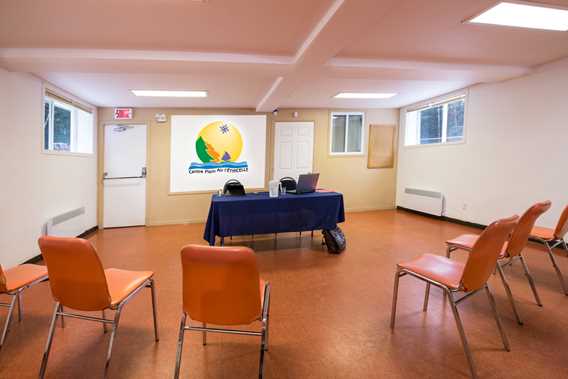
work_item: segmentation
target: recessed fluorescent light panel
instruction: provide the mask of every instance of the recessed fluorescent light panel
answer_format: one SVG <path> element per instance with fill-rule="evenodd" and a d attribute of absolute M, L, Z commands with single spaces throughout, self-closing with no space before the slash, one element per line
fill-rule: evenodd
<path fill-rule="evenodd" d="M 334 96 L 334 98 L 341 99 L 387 99 L 392 97 L 396 95 L 396 93 L 370 93 L 350 92 L 341 92 Z"/>
<path fill-rule="evenodd" d="M 168 90 L 130 90 L 134 95 L 142 97 L 166 97 L 189 98 L 202 98 L 207 97 L 207 91 L 190 91 Z"/>
<path fill-rule="evenodd" d="M 568 31 L 568 10 L 539 5 L 531 5 L 526 3 L 501 2 L 467 22 L 474 23 L 489 24 L 507 26 L 546 30 L 561 31 Z"/>

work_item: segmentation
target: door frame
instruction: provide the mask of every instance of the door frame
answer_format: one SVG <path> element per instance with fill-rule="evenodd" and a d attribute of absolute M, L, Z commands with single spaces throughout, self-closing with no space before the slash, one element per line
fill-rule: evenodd
<path fill-rule="evenodd" d="M 317 124 L 315 120 L 302 120 L 294 119 L 292 120 L 281 120 L 273 121 L 272 134 L 272 147 L 271 162 L 270 167 L 269 180 L 274 177 L 275 170 L 276 156 L 276 123 L 312 123 L 313 125 L 312 158 L 312 172 L 317 172 L 316 138 Z"/>
<path fill-rule="evenodd" d="M 97 173 L 97 223 L 99 229 L 104 229 L 103 221 L 104 219 L 104 183 L 103 179 L 104 171 L 104 150 L 105 146 L 104 142 L 105 138 L 105 129 L 107 125 L 146 125 L 146 131 L 146 195 L 145 204 L 146 208 L 145 217 L 145 226 L 149 225 L 149 193 L 150 191 L 149 180 L 152 174 L 150 167 L 150 130 L 151 124 L 146 121 L 138 121 L 134 119 L 133 120 L 115 121 L 105 121 L 100 123 L 97 135 L 98 139 L 97 144 L 98 147 L 97 152 L 98 156 Z"/>

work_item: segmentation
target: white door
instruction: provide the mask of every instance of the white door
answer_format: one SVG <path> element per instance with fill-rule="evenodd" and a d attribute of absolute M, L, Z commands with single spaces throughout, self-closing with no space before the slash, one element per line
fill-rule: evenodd
<path fill-rule="evenodd" d="M 298 180 L 299 175 L 312 172 L 313 167 L 314 129 L 314 122 L 277 122 L 275 125 L 275 145 L 274 168 L 273 179 L 277 180 L 288 176 Z"/>
<path fill-rule="evenodd" d="M 146 211 L 146 166 L 147 132 L 146 125 L 105 125 L 104 134 L 104 165 L 103 184 L 104 194 L 103 227 L 119 227 L 145 225 Z"/>

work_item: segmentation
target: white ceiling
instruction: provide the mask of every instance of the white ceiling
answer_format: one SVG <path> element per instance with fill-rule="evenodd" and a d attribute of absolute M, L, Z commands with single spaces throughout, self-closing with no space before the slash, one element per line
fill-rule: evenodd
<path fill-rule="evenodd" d="M 78 2 L 73 0 L 20 0 L 0 2 L 0 67 L 13 71 L 31 72 L 97 106 L 230 107 L 255 108 L 260 111 L 270 111 L 279 107 L 382 108 L 403 106 L 477 83 L 499 81 L 526 74 L 539 65 L 568 56 L 568 33 L 466 24 L 462 21 L 495 4 L 497 0 L 207 0 L 135 0 Z M 129 89 L 208 90 L 209 97 L 202 99 L 136 98 Z M 340 91 L 397 92 L 397 97 L 380 100 L 337 100 L 332 97 Z M 568 7 L 568 0 L 546 0 L 549 4 Z"/>

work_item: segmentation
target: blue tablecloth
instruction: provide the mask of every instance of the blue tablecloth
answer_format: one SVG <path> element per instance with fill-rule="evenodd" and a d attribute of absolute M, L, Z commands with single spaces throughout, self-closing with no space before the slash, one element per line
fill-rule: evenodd
<path fill-rule="evenodd" d="M 335 192 L 317 192 L 299 195 L 285 194 L 275 198 L 270 198 L 267 192 L 248 194 L 244 196 L 223 196 L 213 195 L 203 238 L 211 245 L 215 245 L 215 236 L 225 237 L 252 234 L 261 234 L 306 231 L 325 229 L 334 229 L 337 223 L 345 222 L 343 198 L 342 194 Z"/>

